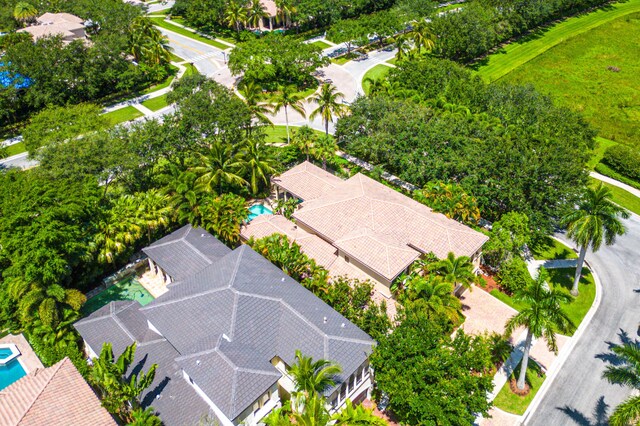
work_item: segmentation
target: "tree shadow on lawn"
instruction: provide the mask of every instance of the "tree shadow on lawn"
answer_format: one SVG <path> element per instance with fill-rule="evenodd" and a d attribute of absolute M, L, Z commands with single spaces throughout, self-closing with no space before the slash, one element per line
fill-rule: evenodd
<path fill-rule="evenodd" d="M 555 285 L 559 286 L 568 291 L 572 290 L 575 271 L 575 268 L 557 268 L 555 269 L 547 269 L 547 273 L 549 274 L 549 281 Z M 582 274 L 579 283 L 581 285 L 593 285 L 591 281 L 586 278 L 586 277 L 590 272 L 585 266 L 582 270 Z"/>
<path fill-rule="evenodd" d="M 587 417 L 587 415 L 567 405 L 563 407 L 555 407 L 568 416 L 572 421 L 581 426 L 608 426 L 609 405 L 604 400 L 604 396 L 601 396 L 598 400 L 592 414 L 591 418 Z"/>

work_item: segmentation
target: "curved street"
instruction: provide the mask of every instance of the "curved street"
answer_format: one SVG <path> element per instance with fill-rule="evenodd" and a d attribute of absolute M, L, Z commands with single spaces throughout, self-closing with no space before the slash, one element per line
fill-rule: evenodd
<path fill-rule="evenodd" d="M 625 222 L 627 234 L 618 238 L 613 246 L 603 247 L 597 253 L 588 252 L 587 260 L 598 275 L 602 284 L 601 303 L 588 327 L 578 341 L 535 411 L 525 420 L 525 424 L 533 426 L 568 425 L 600 426 L 607 424 L 605 420 L 614 407 L 630 395 L 630 389 L 610 384 L 601 378 L 607 363 L 610 345 L 621 343 L 621 338 L 638 339 L 640 316 L 640 264 L 638 255 L 640 248 L 640 216 L 634 215 Z M 566 236 L 558 236 L 562 239 L 566 241 Z M 574 246 L 568 240 L 567 245 Z"/>

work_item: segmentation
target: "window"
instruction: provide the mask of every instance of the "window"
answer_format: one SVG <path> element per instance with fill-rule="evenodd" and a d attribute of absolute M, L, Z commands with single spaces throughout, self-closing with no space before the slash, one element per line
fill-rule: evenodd
<path fill-rule="evenodd" d="M 353 392 L 355 388 L 354 382 L 355 383 L 354 375 L 351 375 L 349 379 L 349 392 Z"/>
<path fill-rule="evenodd" d="M 347 384 L 345 383 L 343 383 L 341 387 L 339 396 L 339 400 L 342 401 L 346 398 L 347 388 Z"/>
<path fill-rule="evenodd" d="M 338 395 L 336 395 L 332 400 L 331 398 L 330 404 L 333 410 L 334 409 L 337 407 L 338 397 Z"/>
<path fill-rule="evenodd" d="M 358 385 L 362 382 L 364 374 L 363 373 L 363 367 L 360 367 L 355 374 L 356 378 L 356 385 Z"/>
<path fill-rule="evenodd" d="M 259 401 L 256 401 L 253 405 L 253 413 L 254 415 L 261 409 Z"/>
<path fill-rule="evenodd" d="M 345 256 L 344 258 L 346 263 L 350 263 L 350 259 L 349 257 L 345 255 Z"/>
<path fill-rule="evenodd" d="M 261 403 L 261 406 L 264 406 L 270 400 L 271 396 L 271 391 L 268 391 L 267 393 L 263 395 Z"/>

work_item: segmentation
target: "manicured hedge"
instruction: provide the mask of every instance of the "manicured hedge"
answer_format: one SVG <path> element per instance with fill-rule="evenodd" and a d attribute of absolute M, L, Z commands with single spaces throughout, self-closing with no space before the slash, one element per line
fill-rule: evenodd
<path fill-rule="evenodd" d="M 640 152 L 633 148 L 623 145 L 615 145 L 610 147 L 606 150 L 602 160 L 603 163 L 608 166 L 616 172 L 624 176 L 637 182 L 640 182 Z"/>

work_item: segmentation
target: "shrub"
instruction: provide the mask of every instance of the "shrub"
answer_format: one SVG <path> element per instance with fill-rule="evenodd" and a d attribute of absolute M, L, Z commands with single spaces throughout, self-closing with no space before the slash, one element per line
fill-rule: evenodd
<path fill-rule="evenodd" d="M 525 288 L 532 279 L 526 264 L 522 258 L 518 256 L 515 256 L 502 264 L 498 275 L 502 288 L 511 293 L 512 293 Z"/>
<path fill-rule="evenodd" d="M 602 162 L 609 166 L 615 171 L 633 180 L 640 181 L 640 152 L 630 147 L 623 145 L 614 145 L 606 149 Z"/>

